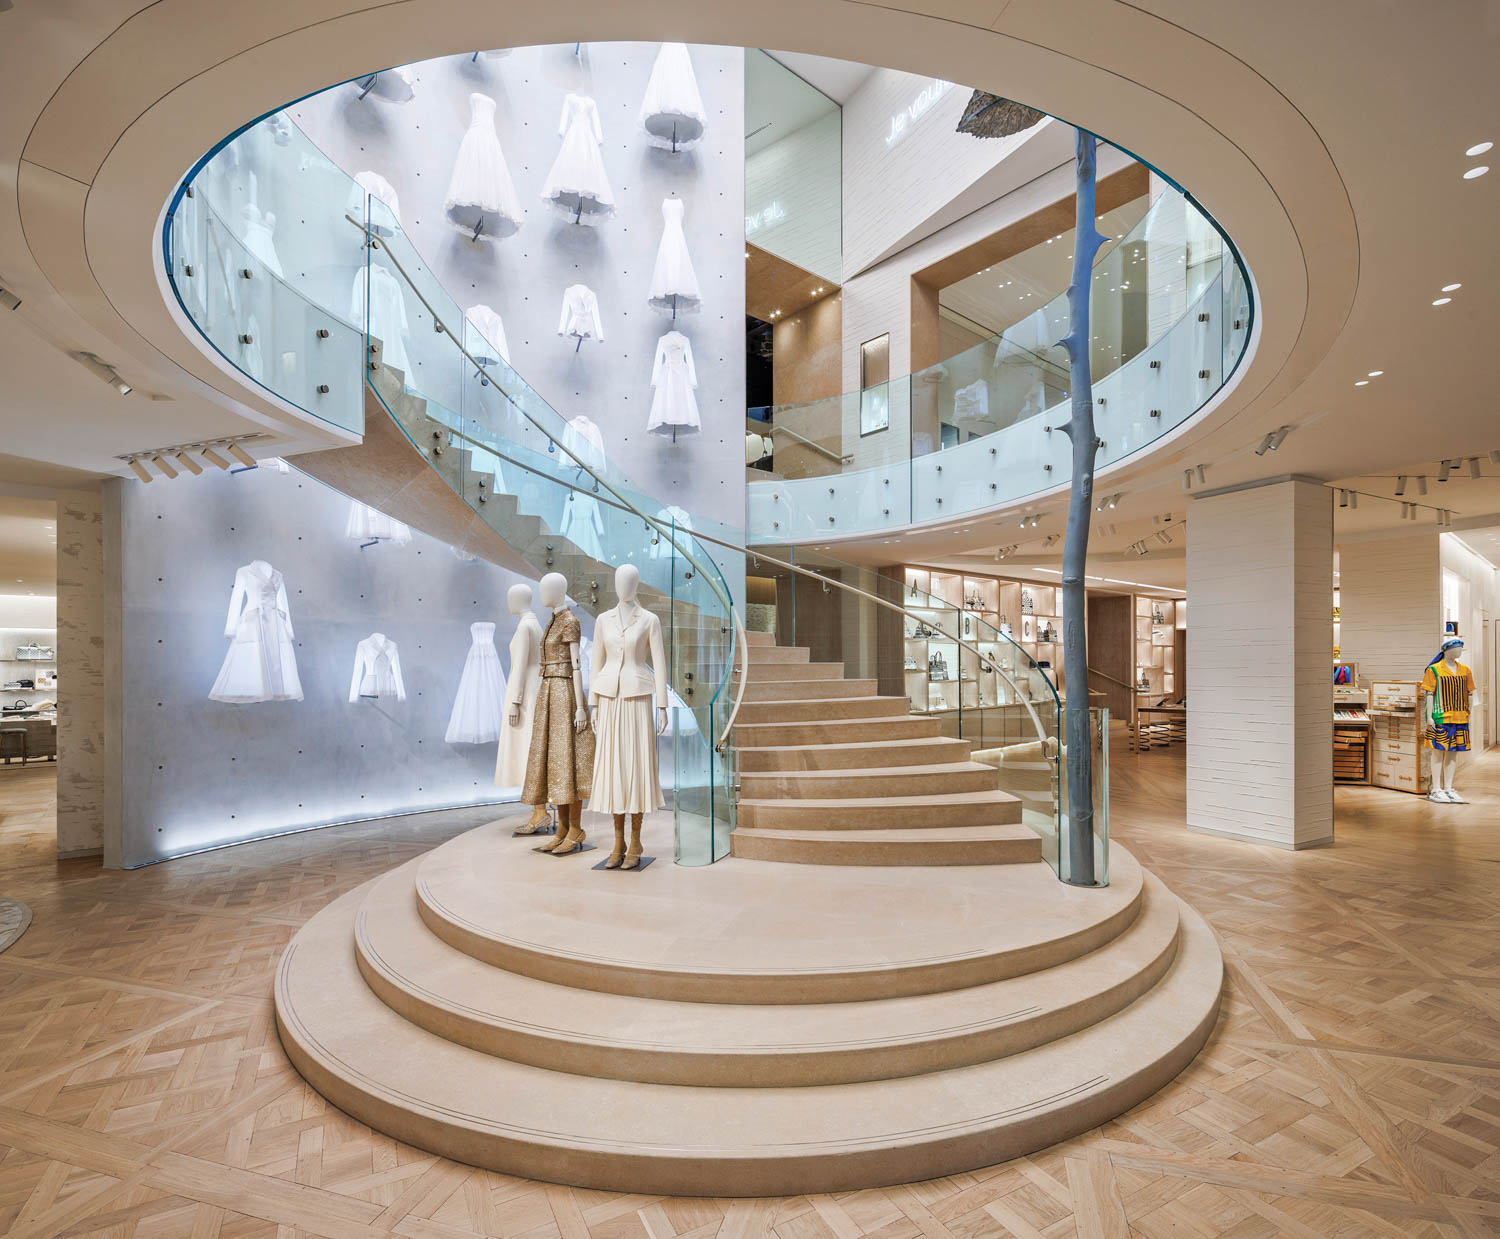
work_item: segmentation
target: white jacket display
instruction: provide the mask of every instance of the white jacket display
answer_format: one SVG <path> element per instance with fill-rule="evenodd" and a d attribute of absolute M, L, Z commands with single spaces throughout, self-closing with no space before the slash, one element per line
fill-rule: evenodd
<path fill-rule="evenodd" d="M 399 701 L 405 701 L 406 693 L 401 671 L 397 644 L 382 633 L 374 633 L 359 642 L 356 648 L 349 698 L 351 704 L 362 697 L 375 698 L 394 696 Z"/>
<path fill-rule="evenodd" d="M 595 624 L 589 694 L 589 701 L 595 704 L 600 697 L 622 697 L 655 696 L 658 707 L 668 707 L 667 666 L 661 620 L 654 614 L 638 603 L 620 605 L 600 615 Z"/>
<path fill-rule="evenodd" d="M 268 562 L 257 560 L 237 570 L 223 635 L 234 638 L 208 697 L 213 700 L 236 704 L 303 699 L 283 578 Z"/>
<path fill-rule="evenodd" d="M 693 433 L 700 429 L 700 418 L 694 390 L 698 384 L 690 341 L 681 332 L 671 331 L 660 337 L 656 351 L 652 376 L 654 395 L 648 418 L 647 431 L 659 434 Z"/>
<path fill-rule="evenodd" d="M 602 342 L 603 334 L 596 294 L 586 285 L 575 283 L 564 290 L 557 334 L 564 336 L 574 336 Z"/>

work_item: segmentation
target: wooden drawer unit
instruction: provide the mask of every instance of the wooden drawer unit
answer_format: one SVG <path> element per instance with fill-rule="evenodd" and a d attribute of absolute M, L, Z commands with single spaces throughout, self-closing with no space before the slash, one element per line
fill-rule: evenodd
<path fill-rule="evenodd" d="M 1371 710 L 1383 711 L 1392 710 L 1415 710 L 1418 703 L 1419 682 L 1392 682 L 1373 681 L 1370 686 L 1369 695 L 1370 699 L 1369 704 Z"/>
<path fill-rule="evenodd" d="M 1383 711 L 1372 708 L 1370 713 L 1372 750 L 1370 783 L 1377 786 L 1424 795 L 1429 786 L 1430 748 L 1424 743 L 1422 722 L 1415 710 Z"/>

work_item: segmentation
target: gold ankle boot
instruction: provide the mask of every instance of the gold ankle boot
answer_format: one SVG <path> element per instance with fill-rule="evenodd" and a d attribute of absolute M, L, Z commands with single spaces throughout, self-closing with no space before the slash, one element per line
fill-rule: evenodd
<path fill-rule="evenodd" d="M 639 818 L 635 818 L 632 823 L 630 843 L 624 860 L 621 866 L 622 869 L 634 869 L 638 867 L 642 853 L 641 830 L 641 823 Z"/>
<path fill-rule="evenodd" d="M 620 867 L 625 856 L 626 847 L 623 821 L 616 823 L 614 829 L 614 845 L 605 866 L 608 869 L 615 869 Z"/>

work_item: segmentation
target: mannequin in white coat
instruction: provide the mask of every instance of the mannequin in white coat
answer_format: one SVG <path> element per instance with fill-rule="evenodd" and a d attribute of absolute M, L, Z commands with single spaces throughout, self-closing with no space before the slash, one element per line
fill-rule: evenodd
<path fill-rule="evenodd" d="M 541 679 L 540 671 L 542 628 L 532 609 L 532 588 L 526 584 L 515 584 L 507 592 L 508 611 L 520 618 L 509 646 L 510 666 L 506 698 L 506 714 L 497 753 L 495 781 L 499 786 L 518 787 L 523 786 L 531 743 L 532 725 Z M 549 821 L 547 805 L 536 805 L 529 821 L 517 830 L 516 834 L 531 835 L 545 829 Z"/>
<path fill-rule="evenodd" d="M 542 635 L 540 655 L 541 675 L 522 799 L 533 806 L 556 805 L 559 822 L 555 839 L 537 850 L 563 856 L 583 849 L 585 836 L 582 826 L 583 802 L 590 794 L 594 757 L 594 737 L 585 703 L 580 666 L 581 626 L 567 604 L 567 581 L 560 573 L 547 573 L 540 582 L 540 599 L 553 613 Z"/>
<path fill-rule="evenodd" d="M 642 854 L 641 835 L 643 815 L 663 805 L 657 769 L 656 736 L 665 730 L 668 714 L 667 666 L 661 621 L 638 602 L 639 570 L 631 563 L 617 568 L 615 582 L 619 605 L 596 618 L 590 685 L 590 699 L 597 741 L 590 807 L 614 815 L 614 844 L 606 868 L 638 868 Z M 624 829 L 626 815 L 631 818 L 631 837 L 627 851 Z"/>

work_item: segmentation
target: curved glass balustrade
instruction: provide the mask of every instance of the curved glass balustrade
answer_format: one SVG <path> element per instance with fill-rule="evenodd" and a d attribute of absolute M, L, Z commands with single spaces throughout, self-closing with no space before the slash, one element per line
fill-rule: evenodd
<path fill-rule="evenodd" d="M 734 596 L 724 568 L 739 578 L 737 550 L 707 550 L 671 509 L 632 486 L 606 459 L 591 422 L 563 418 L 511 369 L 479 323 L 467 322 L 387 208 L 320 153 L 284 113 L 248 127 L 200 162 L 168 209 L 163 248 L 170 279 L 185 312 L 224 358 L 265 390 L 325 421 L 358 432 L 368 411 L 389 415 L 450 490 L 540 576 L 549 570 L 566 574 L 575 603 L 594 615 L 614 605 L 614 568 L 629 561 L 641 570 L 641 600 L 662 619 L 669 652 L 670 743 L 663 746 L 662 782 L 672 788 L 678 863 L 703 865 L 726 855 L 734 818 L 732 750 L 718 748 L 729 716 L 735 648 Z"/>
<path fill-rule="evenodd" d="M 1015 501 L 1066 482 L 1071 474 L 1070 444 L 1052 426 L 1067 420 L 1070 395 L 1068 357 L 1055 342 L 1068 332 L 1065 292 L 997 335 L 933 366 L 865 390 L 768 410 L 773 476 L 749 484 L 747 532 L 751 542 L 792 542 L 921 524 Z M 1136 226 L 1105 250 L 1093 270 L 1091 360 L 1100 469 L 1147 447 L 1196 413 L 1224 386 L 1240 361 L 1250 338 L 1253 308 L 1246 271 L 1217 225 L 1180 191 L 1164 187 Z"/>

